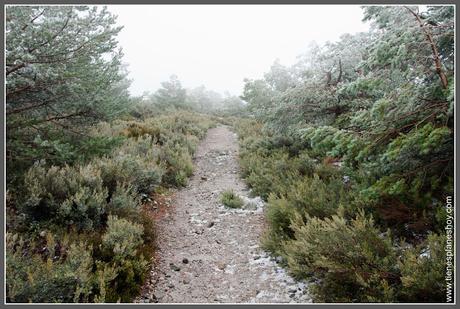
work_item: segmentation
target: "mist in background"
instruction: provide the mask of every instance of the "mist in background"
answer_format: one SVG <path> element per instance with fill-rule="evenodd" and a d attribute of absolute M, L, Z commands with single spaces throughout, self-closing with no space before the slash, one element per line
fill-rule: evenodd
<path fill-rule="evenodd" d="M 124 60 L 128 65 L 129 77 L 132 81 L 130 92 L 134 95 L 140 95 L 146 91 L 154 92 L 173 74 L 177 75 L 185 88 L 193 88 L 204 84 L 207 88 L 223 93 L 227 91 L 233 95 L 238 95 L 243 91 L 243 78 L 261 78 L 277 58 L 284 65 L 290 65 L 296 62 L 296 57 L 305 52 L 312 40 L 321 45 L 327 41 L 337 41 L 341 34 L 367 31 L 370 25 L 362 22 L 362 9 L 356 5 L 183 5 L 110 5 L 107 9 L 118 16 L 118 24 L 124 26 L 118 38 L 124 53 Z"/>

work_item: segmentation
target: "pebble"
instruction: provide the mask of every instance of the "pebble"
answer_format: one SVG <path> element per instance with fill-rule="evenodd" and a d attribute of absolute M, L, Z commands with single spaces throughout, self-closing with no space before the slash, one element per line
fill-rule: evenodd
<path fill-rule="evenodd" d="M 223 270 L 226 268 L 226 264 L 222 262 L 218 263 L 217 264 L 218 269 Z"/>
<path fill-rule="evenodd" d="M 172 270 L 176 271 L 180 271 L 180 267 L 176 266 L 174 263 L 170 263 L 170 266 Z"/>
<path fill-rule="evenodd" d="M 189 260 L 187 258 L 183 258 L 182 263 L 187 264 L 188 264 Z"/>

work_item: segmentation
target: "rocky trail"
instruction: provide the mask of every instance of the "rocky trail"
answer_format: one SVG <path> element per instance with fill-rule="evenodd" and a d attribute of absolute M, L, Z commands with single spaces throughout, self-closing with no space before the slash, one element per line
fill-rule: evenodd
<path fill-rule="evenodd" d="M 259 198 L 249 198 L 250 193 L 243 181 L 239 176 L 237 136 L 226 126 L 220 126 L 209 130 L 207 136 L 198 147 L 195 159 L 195 171 L 187 186 L 172 195 L 170 206 L 157 222 L 157 231 L 158 235 L 156 259 L 150 278 L 137 302 L 184 303 L 301 303 L 311 302 L 306 290 L 306 284 L 294 281 L 277 263 L 276 259 L 271 258 L 259 246 L 264 227 L 263 201 Z M 220 203 L 220 193 L 228 189 L 233 189 L 245 202 L 243 209 L 228 209 Z"/>

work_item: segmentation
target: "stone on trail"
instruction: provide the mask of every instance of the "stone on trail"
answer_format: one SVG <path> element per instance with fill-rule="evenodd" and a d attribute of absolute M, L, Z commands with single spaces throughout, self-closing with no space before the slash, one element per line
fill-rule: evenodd
<path fill-rule="evenodd" d="M 177 266 L 173 263 L 170 263 L 170 266 L 172 270 L 176 271 L 180 271 L 181 269 L 181 268 Z"/>

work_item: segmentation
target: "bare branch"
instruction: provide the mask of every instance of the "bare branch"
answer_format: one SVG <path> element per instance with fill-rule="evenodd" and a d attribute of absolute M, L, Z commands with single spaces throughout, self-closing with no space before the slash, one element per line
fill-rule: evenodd
<path fill-rule="evenodd" d="M 420 27 L 424 33 L 426 38 L 430 45 L 432 50 L 435 65 L 436 71 L 438 75 L 440 78 L 443 88 L 446 89 L 448 85 L 448 81 L 446 76 L 443 70 L 442 69 L 442 65 L 437 47 L 435 43 L 432 35 L 428 28 L 426 27 L 418 14 L 409 8 L 410 7 L 405 6 L 405 7 L 416 19 L 419 24 Z"/>
<path fill-rule="evenodd" d="M 27 24 L 24 25 L 21 30 L 23 31 L 38 18 L 42 15 L 43 15 L 46 9 L 43 9 L 37 16 L 33 17 L 31 21 Z"/>

